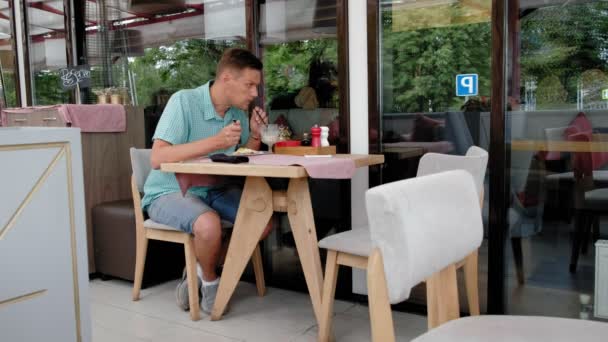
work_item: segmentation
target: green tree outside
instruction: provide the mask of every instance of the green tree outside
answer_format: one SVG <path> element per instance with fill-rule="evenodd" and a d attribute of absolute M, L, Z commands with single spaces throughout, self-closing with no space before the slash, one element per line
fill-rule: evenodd
<path fill-rule="evenodd" d="M 225 49 L 232 47 L 242 47 L 242 43 L 217 43 L 200 39 L 190 39 L 176 42 L 172 45 L 145 49 L 145 56 L 133 58 L 129 60 L 129 68 L 134 75 L 139 105 L 147 106 L 154 103 L 153 96 L 156 92 L 162 89 L 172 93 L 182 89 L 198 87 L 214 77 L 216 65 Z M 124 81 L 122 75 L 117 78 L 119 83 Z M 116 67 L 120 72 L 120 64 Z"/>
<path fill-rule="evenodd" d="M 457 74 L 474 73 L 479 74 L 479 95 L 489 96 L 491 92 L 490 81 L 491 49 L 491 31 L 489 21 L 451 25 L 444 23 L 438 24 L 432 21 L 426 20 L 424 16 L 414 18 L 405 11 L 385 11 L 382 15 L 382 47 L 381 51 L 383 82 L 383 112 L 417 112 L 459 110 L 465 100 L 455 95 L 455 78 Z M 462 9 L 458 6 L 452 6 L 423 12 L 435 18 L 438 10 L 444 18 L 458 18 Z M 394 20 L 398 20 L 404 24 L 395 23 Z"/>

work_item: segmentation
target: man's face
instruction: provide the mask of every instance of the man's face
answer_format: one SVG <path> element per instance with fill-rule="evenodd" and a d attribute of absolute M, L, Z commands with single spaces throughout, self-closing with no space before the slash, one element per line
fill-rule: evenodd
<path fill-rule="evenodd" d="M 240 71 L 229 71 L 231 75 L 228 80 L 228 95 L 231 100 L 231 105 L 240 109 L 247 111 L 250 103 L 258 96 L 258 86 L 261 81 L 261 72 L 254 69 L 246 68 Z"/>

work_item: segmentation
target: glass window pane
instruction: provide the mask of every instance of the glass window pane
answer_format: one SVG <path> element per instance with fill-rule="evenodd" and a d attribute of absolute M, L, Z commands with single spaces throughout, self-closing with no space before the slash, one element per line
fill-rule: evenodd
<path fill-rule="evenodd" d="M 379 9 L 380 21 L 379 25 L 380 103 L 380 150 L 385 156 L 385 165 L 381 172 L 381 182 L 386 183 L 416 176 L 418 164 L 421 156 L 428 152 L 465 155 L 469 147 L 476 145 L 489 151 L 489 130 L 491 83 L 491 0 L 463 1 L 456 0 L 442 1 L 380 1 Z M 480 265 L 479 279 L 487 280 L 487 240 L 484 238 L 479 257 Z M 425 303 L 424 286 L 419 286 L 410 297 L 411 302 Z M 484 211 L 484 222 L 487 226 L 489 196 L 485 196 Z M 460 300 L 462 311 L 468 311 L 466 297 Z M 482 294 L 487 291 L 482 280 L 478 293 Z M 481 295 L 481 310 L 485 311 L 486 299 Z M 486 194 L 488 189 L 490 175 L 488 171 L 485 182 Z M 378 136 L 378 132 L 370 131 L 370 137 Z M 462 282 L 459 287 L 465 288 Z"/>
<path fill-rule="evenodd" d="M 507 286 L 509 297 L 508 312 L 569 317 L 591 317 L 591 306 L 580 304 L 579 295 L 593 295 L 594 287 L 595 255 L 594 241 L 606 231 L 605 220 L 600 217 L 608 201 L 597 207 L 589 198 L 608 186 L 604 173 L 608 165 L 606 135 L 608 131 L 608 58 L 606 42 L 608 3 L 601 1 L 572 2 L 558 0 L 540 3 L 524 1 L 509 14 L 507 35 L 508 47 L 508 105 L 506 118 L 508 150 L 510 157 L 511 202 L 508 209 L 508 215 L 513 256 L 507 255 L 507 261 L 510 265 Z"/>
<path fill-rule="evenodd" d="M 271 122 L 282 126 L 282 139 L 290 139 L 301 140 L 304 133 L 310 133 L 312 125 L 329 126 L 329 143 L 335 146 L 338 142 L 340 110 L 339 105 L 338 62 L 337 9 L 336 0 L 323 1 L 305 0 L 267 0 L 260 5 L 259 33 L 260 37 L 260 51 L 264 65 L 264 102 Z M 349 228 L 344 224 L 350 221 L 350 209 L 344 210 L 344 204 L 350 200 L 344 195 L 350 187 L 347 183 L 333 180 L 310 180 L 310 185 L 316 229 L 318 239 Z M 287 215 L 278 215 L 279 227 L 272 233 L 276 236 L 267 239 L 266 253 L 270 253 L 268 270 L 272 276 L 272 282 L 282 287 L 307 290 L 298 259 L 293 237 L 287 221 Z M 337 288 L 350 288 L 349 284 Z M 273 184 L 277 186 L 286 186 L 286 184 Z"/>
<path fill-rule="evenodd" d="M 144 107 L 146 130 L 146 143 L 149 148 L 156 125 L 171 94 L 181 89 L 196 88 L 214 78 L 216 65 L 224 50 L 231 47 L 245 47 L 245 0 L 206 1 L 202 0 L 173 0 L 155 1 L 133 0 L 129 2 L 114 0 L 107 0 L 103 8 L 99 8 L 99 2 L 86 1 L 87 59 L 92 71 L 92 90 L 84 100 L 88 103 L 111 101 L 106 94 L 119 93 L 123 103 Z"/>
<path fill-rule="evenodd" d="M 97 95 L 109 92 L 117 92 L 125 94 L 125 101 L 147 107 L 162 106 L 172 93 L 181 89 L 198 87 L 214 77 L 216 64 L 225 48 L 245 46 L 245 13 L 244 0 L 217 1 L 189 0 L 167 0 L 159 2 L 131 1 L 129 8 L 127 3 L 120 1 L 106 1 L 102 10 L 96 2 L 86 2 L 88 63 L 92 66 L 93 92 L 85 101 L 92 102 L 103 101 Z"/>
<path fill-rule="evenodd" d="M 69 102 L 69 92 L 63 91 L 60 85 L 59 69 L 67 67 L 66 34 L 64 22 L 64 9 L 63 0 L 44 1 L 27 0 L 26 13 L 28 20 L 28 40 L 32 99 L 33 105 L 48 105 Z"/>
<path fill-rule="evenodd" d="M 16 87 L 17 79 L 17 67 L 15 64 L 16 55 L 14 47 L 14 37 L 11 24 L 12 10 L 11 8 L 12 4 L 7 1 L 0 1 L 0 108 L 11 107 L 17 106 L 17 91 Z"/>

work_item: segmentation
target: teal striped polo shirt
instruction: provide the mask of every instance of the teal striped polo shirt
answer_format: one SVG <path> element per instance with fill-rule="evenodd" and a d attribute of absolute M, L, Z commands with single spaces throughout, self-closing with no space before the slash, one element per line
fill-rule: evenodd
<path fill-rule="evenodd" d="M 248 118 L 245 112 L 239 109 L 232 107 L 226 112 L 224 118 L 218 115 L 211 100 L 210 91 L 211 81 L 195 89 L 181 90 L 172 95 L 165 108 L 157 126 L 153 139 L 160 139 L 174 145 L 187 143 L 217 135 L 226 125 L 232 124 L 232 120 L 240 120 L 242 129 L 240 145 L 245 144 L 249 137 L 249 125 Z M 158 197 L 171 193 L 180 191 L 179 186 L 174 174 L 152 169 L 144 185 L 144 196 L 142 200 L 142 206 L 145 210 Z M 208 187 L 191 187 L 188 192 L 206 198 Z M 234 152 L 235 146 L 222 150 L 218 150 L 214 153 L 229 153 Z"/>

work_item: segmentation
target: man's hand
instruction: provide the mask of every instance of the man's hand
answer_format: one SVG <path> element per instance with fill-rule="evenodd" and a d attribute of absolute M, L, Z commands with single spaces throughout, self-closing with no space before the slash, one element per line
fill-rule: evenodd
<path fill-rule="evenodd" d="M 268 124 L 268 117 L 265 111 L 257 106 L 252 110 L 252 114 L 250 120 L 250 125 L 251 135 L 253 135 L 254 139 L 259 140 L 261 133 L 261 126 Z"/>
<path fill-rule="evenodd" d="M 225 149 L 236 145 L 239 143 L 241 136 L 241 126 L 239 120 L 223 128 L 216 136 L 219 142 L 219 149 Z"/>

